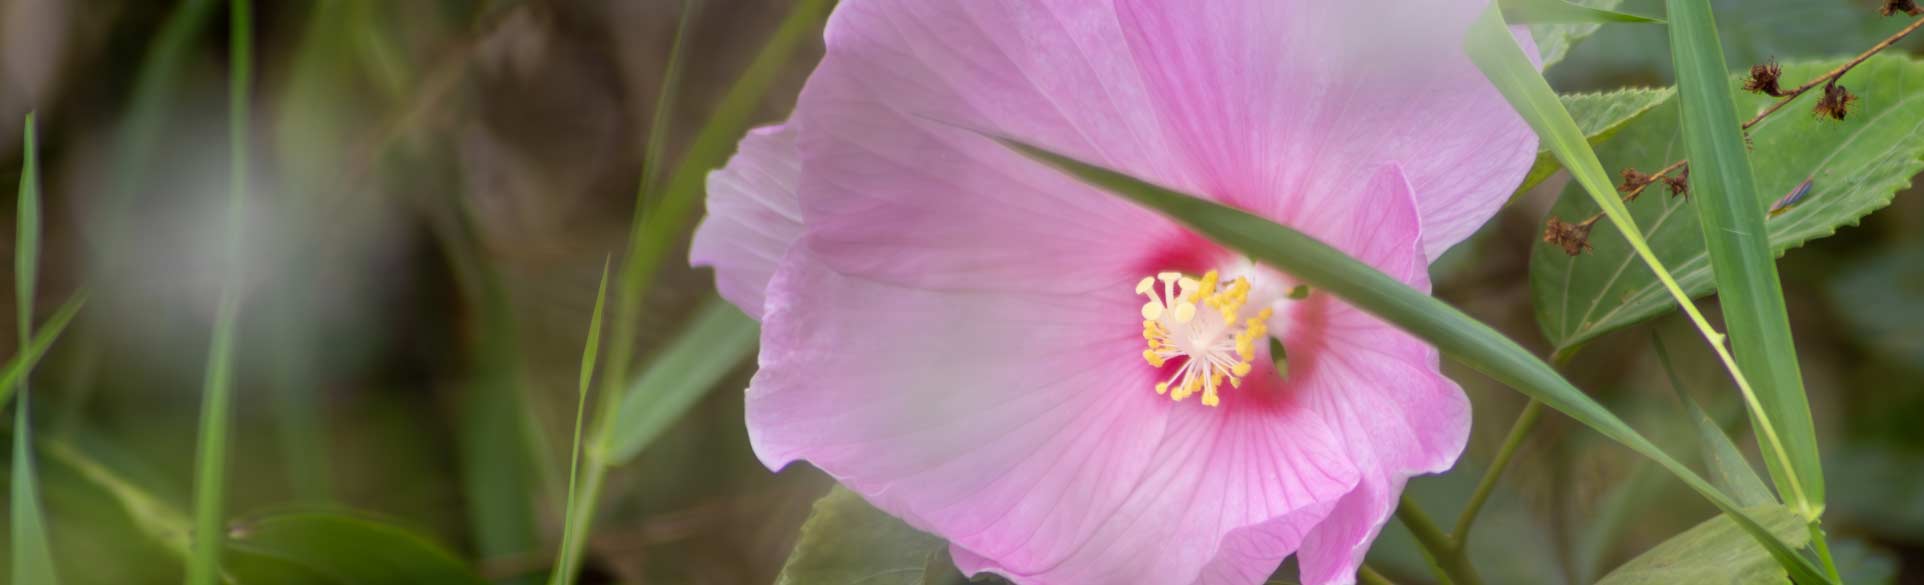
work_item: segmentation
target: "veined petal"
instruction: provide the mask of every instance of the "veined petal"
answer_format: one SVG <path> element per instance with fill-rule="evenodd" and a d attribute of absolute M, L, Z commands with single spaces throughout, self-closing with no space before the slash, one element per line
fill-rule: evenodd
<path fill-rule="evenodd" d="M 758 373 L 747 394 L 747 421 L 752 447 L 771 469 L 805 458 L 878 506 L 915 526 L 1018 567 L 1048 567 L 1073 554 L 1124 505 L 1149 464 L 1173 404 L 1149 390 L 1153 374 L 1138 358 L 1139 322 L 1128 318 L 1136 309 L 1125 288 L 1109 299 L 1021 290 L 939 291 L 904 287 L 837 273 L 812 258 L 806 239 L 791 255 L 771 285 Z"/>
<path fill-rule="evenodd" d="M 707 179 L 707 215 L 695 232 L 690 249 L 690 264 L 715 268 L 716 285 L 720 294 L 752 317 L 761 317 L 765 290 L 780 261 L 802 232 L 800 204 L 795 196 L 801 173 L 794 126 L 786 124 L 754 129 L 739 143 L 737 152 L 722 169 L 711 172 Z"/>
<path fill-rule="evenodd" d="M 1298 207 L 1345 192 L 1386 161 L 1402 165 L 1415 191 L 1425 234 L 1423 252 L 1434 258 L 1478 228 L 1503 204 L 1534 160 L 1536 136 L 1465 56 L 1461 38 L 1488 0 L 1426 0 L 1394 3 L 1326 1 L 1223 0 L 1186 3 L 1178 10 L 1159 0 L 1115 0 L 1122 25 L 1174 150 L 1197 172 L 1204 192 L 1228 194 L 1235 204 L 1287 221 Z"/>
<path fill-rule="evenodd" d="M 1182 584 L 1201 582 L 1247 585 L 1262 582 L 1357 481 L 1357 472 L 1316 415 L 1292 400 L 1221 408 L 1177 408 L 1172 414 L 1167 433 L 1155 451 L 1145 475 L 1124 503 L 1087 537 L 1075 553 L 1043 566 L 1023 566 L 998 555 L 978 553 L 959 541 L 954 547 L 957 564 L 966 574 L 985 570 L 1010 577 L 1020 583 L 1038 585 L 1096 583 Z"/>
<path fill-rule="evenodd" d="M 865 0 L 840 4 L 827 27 L 827 54 L 801 95 L 796 115 L 806 128 L 801 141 L 806 172 L 801 187 L 804 214 L 821 260 L 840 271 L 888 282 L 946 289 L 978 288 L 987 280 L 1023 277 L 1041 289 L 1081 292 L 1112 285 L 1115 277 L 1132 278 L 1147 252 L 1182 233 L 1171 222 L 1007 150 L 977 132 L 1004 134 L 1159 181 L 1182 185 L 1179 162 L 1170 157 L 1110 8 L 1103 2 Z M 920 259 L 939 255 L 945 263 L 935 272 Z"/>
<path fill-rule="evenodd" d="M 1413 475 L 1445 471 L 1456 461 L 1466 443 L 1470 424 L 1470 403 L 1456 384 L 1440 374 L 1438 352 L 1426 343 L 1332 297 L 1312 297 L 1297 308 L 1299 327 L 1286 338 L 1291 356 L 1313 356 L 1313 362 L 1293 365 L 1289 392 L 1298 396 L 1330 426 L 1361 474 L 1361 481 L 1306 538 L 1298 555 L 1304 583 L 1314 585 L 1351 583 L 1367 549 L 1391 513 L 1407 479 Z M 1347 213 L 1333 211 L 1318 225 L 1349 226 L 1347 234 L 1323 236 L 1344 240 L 1350 253 L 1419 289 L 1430 288 L 1411 191 L 1399 168 L 1390 165 L 1374 175 L 1360 199 L 1364 204 L 1347 207 Z"/>

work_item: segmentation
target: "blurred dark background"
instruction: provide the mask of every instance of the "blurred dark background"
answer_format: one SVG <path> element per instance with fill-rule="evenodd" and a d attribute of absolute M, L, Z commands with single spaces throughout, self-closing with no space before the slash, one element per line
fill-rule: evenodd
<path fill-rule="evenodd" d="M 257 3 L 253 183 L 248 218 L 247 310 L 240 345 L 230 511 L 242 518 L 299 507 L 353 507 L 423 531 L 503 580 L 544 570 L 557 540 L 580 353 L 603 261 L 624 251 L 651 119 L 684 3 L 676 0 L 279 0 Z M 39 111 L 46 213 L 40 299 L 42 317 L 84 286 L 91 302 L 34 376 L 36 418 L 53 542 L 66 583 L 179 583 L 181 565 L 154 531 L 187 507 L 226 193 L 226 11 L 219 1 L 0 0 L 0 186 L 17 183 L 23 117 Z M 1827 523 L 1845 562 L 1875 583 L 1924 583 L 1924 325 L 1924 202 L 1913 188 L 1858 225 L 1789 253 L 1780 264 L 1832 487 Z M 804 467 L 773 475 L 752 458 L 742 426 L 741 392 L 753 367 L 745 363 L 608 483 L 584 583 L 770 583 L 826 478 Z M 1553 414 L 1525 447 L 1475 533 L 1474 558 L 1488 580 L 1501 583 L 1588 582 L 1616 563 L 1712 514 L 1701 500 L 1623 449 Z M 1648 343 L 1652 328 L 1667 340 L 1691 393 L 1746 438 L 1734 390 L 1686 322 L 1671 316 L 1598 340 L 1564 371 L 1640 428 L 1684 452 L 1693 438 Z M 1561 182 L 1555 179 L 1506 209 L 1485 231 L 1435 265 L 1438 294 L 1535 349 L 1547 347 L 1532 317 L 1526 269 L 1545 213 Z M 1873 2 L 1853 0 L 1715 1 L 1733 69 L 1771 58 L 1854 54 L 1899 25 L 1876 18 Z M 703 0 L 693 18 L 664 161 L 681 151 L 790 8 L 787 0 Z M 1574 48 L 1550 78 L 1570 91 L 1669 83 L 1667 44 L 1661 27 L 1610 26 Z M 1454 515 L 1524 400 L 1465 369 L 1459 372 L 1478 410 L 1471 446 L 1457 473 L 1415 481 L 1411 493 L 1438 515 Z M 670 261 L 646 300 L 637 345 L 641 367 L 711 292 L 710 275 Z M 822 48 L 813 34 L 760 103 L 759 121 L 781 120 Z M 1402 583 L 1430 578 L 1406 533 L 1392 524 L 1371 560 Z M 502 510 L 527 511 L 535 540 L 517 554 L 503 550 Z M 1661 2 L 1630 0 L 1622 9 L 1657 15 Z"/>

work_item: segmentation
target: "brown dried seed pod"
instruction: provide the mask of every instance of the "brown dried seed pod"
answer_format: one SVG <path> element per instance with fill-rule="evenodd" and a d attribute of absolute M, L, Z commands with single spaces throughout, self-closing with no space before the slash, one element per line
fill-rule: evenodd
<path fill-rule="evenodd" d="M 1913 0 L 1887 0 L 1884 6 L 1880 9 L 1880 13 L 1884 16 L 1891 16 L 1899 12 L 1902 12 L 1912 16 L 1924 15 L 1924 8 L 1922 8 Z"/>
<path fill-rule="evenodd" d="M 1763 64 L 1752 66 L 1749 71 L 1749 76 L 1743 87 L 1744 90 L 1763 94 L 1775 97 L 1783 97 L 1785 94 L 1779 85 L 1782 69 L 1773 58 Z"/>
<path fill-rule="evenodd" d="M 1859 98 L 1833 80 L 1826 84 L 1823 95 L 1814 109 L 1814 113 L 1821 117 L 1828 117 L 1838 120 L 1845 120 L 1850 106 Z"/>
<path fill-rule="evenodd" d="M 1543 237 L 1544 242 L 1561 247 L 1570 256 L 1576 256 L 1591 248 L 1587 240 L 1595 219 L 1579 223 L 1566 222 L 1556 217 L 1551 217 L 1546 227 Z"/>

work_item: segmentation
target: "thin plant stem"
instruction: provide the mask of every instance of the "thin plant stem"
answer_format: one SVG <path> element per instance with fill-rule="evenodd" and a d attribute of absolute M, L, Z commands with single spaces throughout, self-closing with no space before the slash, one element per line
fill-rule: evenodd
<path fill-rule="evenodd" d="M 1910 25 L 1902 29 L 1843 64 L 1797 87 L 1785 92 L 1781 98 L 1742 124 L 1742 130 L 1749 130 L 1811 89 L 1838 79 L 1871 57 L 1890 47 L 1924 26 L 1924 18 L 1919 18 Z M 1666 176 L 1687 166 L 1687 160 L 1680 159 L 1649 175 L 1648 181 L 1632 186 L 1622 194 L 1621 199 L 1626 202 L 1633 201 L 1647 188 Z M 1591 222 L 1604 214 L 1600 212 L 1590 218 Z"/>
<path fill-rule="evenodd" d="M 232 392 L 232 353 L 240 306 L 241 234 L 248 182 L 249 131 L 252 55 L 251 0 L 230 0 L 230 189 L 227 216 L 226 266 L 207 364 L 200 421 L 194 501 L 194 530 L 187 579 L 188 585 L 214 585 L 221 579 L 220 554 L 224 536 L 224 494 Z"/>
<path fill-rule="evenodd" d="M 1482 585 L 1481 580 L 1455 541 L 1438 526 L 1406 493 L 1400 499 L 1395 515 L 1410 531 L 1429 556 L 1435 567 L 1446 581 L 1453 585 Z"/>
<path fill-rule="evenodd" d="M 1813 518 L 1808 521 L 1807 525 L 1811 538 L 1812 547 L 1829 577 L 1834 583 L 1844 583 L 1826 540 L 1825 533 L 1821 527 L 1821 519 Z M 1924 22 L 1923 18 L 1918 22 Z"/>
<path fill-rule="evenodd" d="M 1363 585 L 1395 585 L 1395 583 L 1366 564 L 1359 567 L 1358 574 L 1358 582 Z"/>
<path fill-rule="evenodd" d="M 1532 398 L 1519 414 L 1498 451 L 1483 475 L 1450 534 L 1459 547 L 1467 547 L 1469 532 L 1481 509 L 1487 501 L 1517 450 L 1541 418 L 1543 403 Z"/>

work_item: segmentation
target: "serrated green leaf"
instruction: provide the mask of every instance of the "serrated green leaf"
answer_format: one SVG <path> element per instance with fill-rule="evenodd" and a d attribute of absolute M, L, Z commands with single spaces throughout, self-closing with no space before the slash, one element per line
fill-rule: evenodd
<path fill-rule="evenodd" d="M 1816 100 L 1808 95 L 1751 129 L 1757 196 L 1764 204 L 1778 199 L 1808 177 L 1814 185 L 1802 204 L 1765 223 L 1772 248 L 1779 253 L 1833 232 L 1886 205 L 1924 164 L 1924 62 L 1898 57 L 1876 57 L 1846 74 L 1843 84 L 1862 97 L 1846 121 L 1819 120 L 1805 112 Z M 1671 310 L 1676 305 L 1653 274 L 1641 265 L 1621 234 L 1599 228 L 1590 235 L 1591 250 L 1573 258 L 1547 245 L 1534 246 L 1531 265 L 1532 292 L 1540 327 L 1557 351 L 1567 350 L 1598 336 Z M 1672 198 L 1658 185 L 1628 206 L 1656 253 L 1688 293 L 1700 297 L 1715 289 L 1695 207 L 1683 198 Z M 1676 103 L 1669 103 L 1632 122 L 1597 150 L 1608 169 L 1637 168 L 1648 173 L 1684 157 Z M 1549 215 L 1573 221 L 1586 219 L 1599 209 L 1579 187 L 1571 186 L 1560 197 Z M 1809 79 L 1840 64 L 1833 62 L 1786 64 L 1785 79 Z M 1738 112 L 1755 112 L 1770 101 L 1766 96 L 1736 95 Z"/>
<path fill-rule="evenodd" d="M 650 363 L 647 370 L 624 395 L 615 415 L 613 433 L 606 447 L 611 464 L 620 464 L 635 456 L 712 389 L 727 374 L 752 354 L 759 336 L 759 325 L 728 303 L 717 298 L 710 298 L 699 311 L 692 324 Z"/>
<path fill-rule="evenodd" d="M 440 545 L 409 529 L 356 515 L 340 513 L 303 512 L 278 515 L 243 526 L 227 541 L 223 571 L 239 585 L 411 585 L 415 584 L 482 585 L 486 583 L 469 566 Z"/>
<path fill-rule="evenodd" d="M 837 486 L 815 503 L 810 516 L 803 526 L 797 543 L 776 580 L 776 585 L 839 585 L 857 583 L 865 585 L 923 585 L 928 567 L 933 564 L 931 555 L 948 556 L 946 543 L 937 537 L 918 531 L 899 520 L 873 507 L 853 492 Z"/>
<path fill-rule="evenodd" d="M 1718 516 L 1708 520 L 1655 546 L 1606 575 L 1597 585 L 1672 585 L 1684 583 L 1713 583 L 1733 585 L 1782 585 L 1787 582 L 1784 570 L 1773 561 L 1770 555 L 1726 516 Z M 1802 517 L 1779 504 L 1748 508 L 1747 512 L 1778 538 L 1795 546 L 1802 546 L 1808 539 Z"/>
<path fill-rule="evenodd" d="M 1566 94 L 1558 96 L 1575 121 L 1589 143 L 1594 147 L 1610 139 L 1631 122 L 1668 101 L 1675 94 L 1672 88 L 1651 89 L 1645 88 L 1633 88 L 1609 92 Z M 1547 147 L 1539 151 L 1536 161 L 1517 190 L 1519 194 L 1537 185 L 1561 169 L 1562 165 Z"/>

